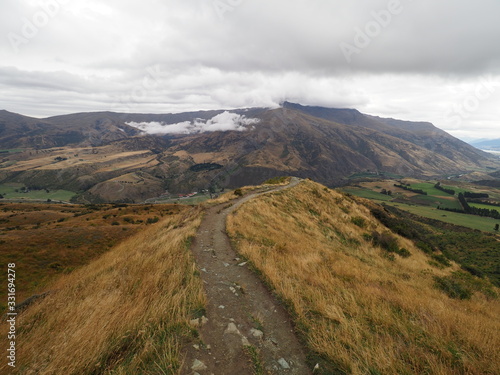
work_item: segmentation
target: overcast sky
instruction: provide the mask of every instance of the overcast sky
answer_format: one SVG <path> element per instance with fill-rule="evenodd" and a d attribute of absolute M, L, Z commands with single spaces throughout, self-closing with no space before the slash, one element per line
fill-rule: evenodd
<path fill-rule="evenodd" d="M 110 111 L 164 113 L 203 109 L 225 109 L 259 106 L 276 106 L 284 100 L 310 105 L 356 108 L 365 113 L 408 120 L 428 121 L 460 138 L 500 138 L 500 0 L 494 0 L 198 0 L 1 0 L 0 8 L 0 109 L 38 117 L 86 111 Z"/>

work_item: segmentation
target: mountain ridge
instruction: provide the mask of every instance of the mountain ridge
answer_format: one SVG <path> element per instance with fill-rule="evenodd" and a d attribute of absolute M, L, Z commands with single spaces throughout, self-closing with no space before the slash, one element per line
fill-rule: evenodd
<path fill-rule="evenodd" d="M 172 193 L 256 184 L 277 176 L 288 175 L 313 179 L 331 187 L 345 184 L 349 176 L 356 173 L 390 173 L 398 175 L 428 178 L 462 173 L 485 168 L 500 169 L 498 159 L 455 138 L 429 123 L 418 123 L 366 115 L 354 109 L 311 107 L 285 102 L 279 109 L 252 108 L 228 111 L 236 116 L 223 121 L 252 120 L 230 128 L 235 130 L 205 131 L 228 110 L 190 112 L 174 114 L 129 114 L 109 112 L 82 113 L 37 119 L 4 111 L 0 112 L 0 148 L 9 149 L 19 148 L 27 151 L 15 155 L 5 154 L 0 169 L 0 183 L 15 182 L 27 185 L 34 182 L 45 188 L 62 188 L 83 194 L 85 201 L 96 202 L 109 201 L 112 191 L 116 201 L 138 202 L 156 196 L 162 189 Z M 159 134 L 146 134 L 138 128 L 128 124 L 135 123 L 154 123 Z M 150 197 L 147 186 L 129 184 L 124 188 L 115 186 L 125 180 L 140 181 L 150 185 Z M 203 164 L 219 165 L 221 169 L 205 170 Z M 182 133 L 171 133 L 171 129 L 176 129 L 183 124 Z M 197 123 L 192 128 L 183 125 Z"/>

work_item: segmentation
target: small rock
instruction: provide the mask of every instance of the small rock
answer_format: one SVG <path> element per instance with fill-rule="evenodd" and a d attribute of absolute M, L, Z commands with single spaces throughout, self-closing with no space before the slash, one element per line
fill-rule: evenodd
<path fill-rule="evenodd" d="M 236 321 L 232 318 L 228 319 L 232 322 L 234 322 Z"/>
<path fill-rule="evenodd" d="M 193 319 L 191 320 L 190 321 L 190 325 L 193 327 L 199 327 L 200 323 L 199 319 Z"/>
<path fill-rule="evenodd" d="M 241 259 L 239 258 L 234 258 L 234 260 L 239 261 Z"/>
<path fill-rule="evenodd" d="M 200 323 L 202 326 L 206 324 L 208 321 L 208 317 L 207 319 L 204 315 L 203 317 L 202 315 Z"/>
<path fill-rule="evenodd" d="M 225 307 L 224 305 L 221 305 L 217 308 L 222 309 L 226 308 Z"/>
<path fill-rule="evenodd" d="M 246 265 L 248 262 L 245 262 L 238 264 L 238 266 L 242 267 Z"/>
<path fill-rule="evenodd" d="M 207 367 L 204 363 L 197 359 L 195 359 L 191 368 L 194 371 L 202 371 L 207 369 Z"/>
<path fill-rule="evenodd" d="M 263 336 L 263 332 L 259 330 L 251 328 L 250 333 L 253 337 L 261 339 Z"/>
<path fill-rule="evenodd" d="M 199 350 L 200 348 L 198 344 L 194 344 L 193 347 L 194 349 Z"/>
<path fill-rule="evenodd" d="M 278 360 L 278 362 L 283 369 L 290 369 L 290 367 L 286 360 L 283 358 L 282 358 Z"/>
<path fill-rule="evenodd" d="M 247 338 L 243 336 L 242 337 L 242 345 L 245 346 L 251 346 L 251 345 Z"/>
<path fill-rule="evenodd" d="M 233 287 L 228 288 L 234 293 L 236 293 L 236 289 Z"/>
<path fill-rule="evenodd" d="M 205 269 L 207 268 L 202 268 L 201 271 L 206 273 L 209 272 Z"/>
<path fill-rule="evenodd" d="M 320 369 L 319 363 L 318 363 L 314 366 L 313 371 L 314 373 L 315 371 Z"/>
<path fill-rule="evenodd" d="M 225 267 L 229 267 L 231 265 L 229 263 L 223 262 L 223 264 Z"/>
<path fill-rule="evenodd" d="M 206 349 L 209 350 L 211 350 L 211 345 L 206 345 Z"/>
<path fill-rule="evenodd" d="M 227 334 L 236 334 L 240 335 L 241 334 L 240 332 L 234 323 L 230 322 L 232 323 L 229 323 L 227 328 L 224 333 Z"/>

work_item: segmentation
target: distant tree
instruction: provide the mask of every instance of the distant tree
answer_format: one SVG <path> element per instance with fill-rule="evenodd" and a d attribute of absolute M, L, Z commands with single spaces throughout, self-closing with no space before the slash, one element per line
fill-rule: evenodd
<path fill-rule="evenodd" d="M 499 231 L 500 226 L 497 222 L 497 224 L 495 224 L 495 228 L 494 229 L 495 231 Z"/>

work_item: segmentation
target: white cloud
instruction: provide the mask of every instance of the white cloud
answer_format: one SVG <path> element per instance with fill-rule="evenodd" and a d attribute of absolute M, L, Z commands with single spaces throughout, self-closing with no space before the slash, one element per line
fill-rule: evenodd
<path fill-rule="evenodd" d="M 500 24 L 498 20 L 500 0 L 440 0 L 373 0 L 369 1 L 317 0 L 254 0 L 238 1 L 220 0 L 231 8 L 220 18 L 211 0 L 145 0 L 141 2 L 128 0 L 57 0 L 2 0 L 0 4 L 0 100 L 2 109 L 39 117 L 75 112 L 106 111 L 165 113 L 200 110 L 271 106 L 283 100 L 297 101 L 303 104 L 356 108 L 369 114 L 432 122 L 446 130 L 461 134 L 498 137 L 498 89 L 474 111 L 467 111 L 459 123 L 456 116 L 446 116 L 447 111 L 467 99 L 468 91 L 461 97 L 460 88 L 473 89 L 481 76 L 500 74 Z M 392 14 L 390 19 L 348 63 L 339 45 L 343 43 L 354 43 L 358 30 L 366 30 L 387 7 L 394 2 L 400 2 L 402 11 Z M 44 22 L 40 15 L 46 4 L 56 2 L 61 5 L 37 31 L 14 51 L 8 37 L 9 33 L 23 34 L 27 21 Z M 158 67 L 161 74 L 145 86 L 144 81 L 151 67 Z"/>
<path fill-rule="evenodd" d="M 127 125 L 137 128 L 147 134 L 191 134 L 220 131 L 243 131 L 248 130 L 251 125 L 259 122 L 259 119 L 246 118 L 245 116 L 226 111 L 206 121 L 199 119 L 173 124 L 168 124 L 157 122 L 143 122 L 139 123 L 135 122 L 128 122 Z"/>

